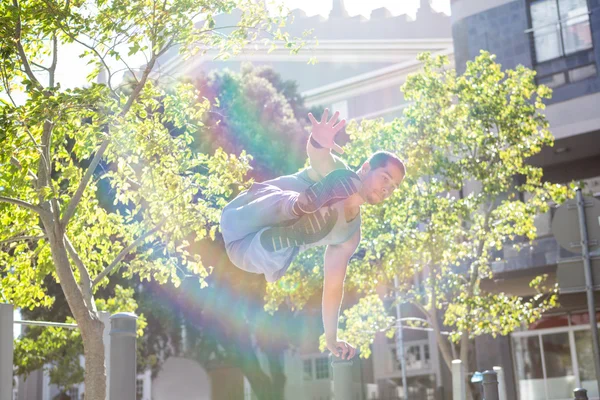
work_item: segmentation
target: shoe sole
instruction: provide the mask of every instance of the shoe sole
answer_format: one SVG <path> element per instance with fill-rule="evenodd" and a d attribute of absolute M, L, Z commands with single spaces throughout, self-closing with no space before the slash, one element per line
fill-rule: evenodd
<path fill-rule="evenodd" d="M 339 169 L 330 173 L 322 180 L 312 185 L 304 192 L 308 200 L 307 204 L 297 204 L 304 213 L 313 213 L 326 204 L 334 200 L 343 200 L 355 194 L 358 190 L 357 183 L 361 181 L 357 174 L 352 171 L 344 169 Z"/>
<path fill-rule="evenodd" d="M 330 209 L 324 217 L 319 213 L 307 214 L 302 217 L 292 225 L 288 226 L 271 228 L 263 232 L 260 239 L 264 248 L 271 252 L 290 247 L 295 247 L 314 243 L 319 241 L 326 237 L 331 231 L 335 225 L 338 215 L 338 211 L 334 209 Z"/>

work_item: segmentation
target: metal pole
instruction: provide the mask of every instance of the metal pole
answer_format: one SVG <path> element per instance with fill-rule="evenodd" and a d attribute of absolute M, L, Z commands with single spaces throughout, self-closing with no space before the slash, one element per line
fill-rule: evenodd
<path fill-rule="evenodd" d="M 594 359 L 596 378 L 598 389 L 600 394 L 600 346 L 595 307 L 594 292 L 594 288 L 591 266 L 588 243 L 587 225 L 585 215 L 585 203 L 580 187 L 576 191 L 576 196 L 579 218 L 579 222 L 581 239 L 582 255 L 584 267 L 585 280 L 587 296 L 587 301 L 590 323 L 592 339 L 592 344 L 594 355 Z"/>
<path fill-rule="evenodd" d="M 109 375 L 110 387 L 109 400 L 130 400 L 135 399 L 136 393 L 136 324 L 137 316 L 132 313 L 117 313 L 110 318 L 111 325 L 110 338 L 110 360 Z"/>
<path fill-rule="evenodd" d="M 395 289 L 396 299 L 396 311 L 398 324 L 397 341 L 397 357 L 400 364 L 401 370 L 401 374 L 403 389 L 403 399 L 408 400 L 408 391 L 406 369 L 406 361 L 404 345 L 403 336 L 401 305 L 398 299 L 398 291 L 399 283 L 397 275 L 394 278 Z"/>
<path fill-rule="evenodd" d="M 575 400 L 588 400 L 587 391 L 587 390 L 582 388 L 578 388 L 574 390 Z"/>
<path fill-rule="evenodd" d="M 353 381 L 352 374 L 353 360 L 343 360 L 340 358 L 331 355 L 333 375 L 333 400 L 349 400 L 353 398 Z"/>
<path fill-rule="evenodd" d="M 0 400 L 12 400 L 13 382 L 13 342 L 14 338 L 13 329 L 13 306 L 9 304 L 0 304 Z"/>
<path fill-rule="evenodd" d="M 464 367 L 461 360 L 452 360 L 452 376 L 453 400 L 466 400 L 465 372 Z"/>
<path fill-rule="evenodd" d="M 503 368 L 498 366 L 494 366 L 493 369 L 497 374 L 498 382 L 498 384 L 499 400 L 507 400 L 505 378 Z"/>
<path fill-rule="evenodd" d="M 498 382 L 497 375 L 495 371 L 488 370 L 488 371 L 483 372 L 483 383 L 482 381 L 484 396 L 484 400 L 499 400 Z"/>

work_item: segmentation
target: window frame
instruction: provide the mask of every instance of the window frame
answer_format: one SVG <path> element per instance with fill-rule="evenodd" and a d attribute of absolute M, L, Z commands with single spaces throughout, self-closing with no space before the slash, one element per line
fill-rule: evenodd
<path fill-rule="evenodd" d="M 577 18 L 586 14 L 589 24 L 591 39 L 591 45 L 589 48 L 583 49 L 570 53 L 566 53 L 563 34 L 564 24 L 568 19 L 560 19 L 560 4 L 561 0 L 550 0 L 555 2 L 558 14 L 555 22 L 536 28 L 533 27 L 533 22 L 531 10 L 531 6 L 535 0 L 526 0 L 526 8 L 528 23 L 528 28 L 524 32 L 529 36 L 530 46 L 532 50 L 532 59 L 534 66 L 541 65 L 569 57 L 576 56 L 591 51 L 595 50 L 594 33 L 592 23 L 590 16 L 592 14 L 589 0 L 585 0 L 587 9 L 587 13 L 576 16 Z M 559 25 L 558 30 L 560 38 L 560 55 L 556 57 L 539 62 L 538 60 L 534 34 L 537 29 L 541 29 L 552 25 Z M 569 67 L 565 70 L 556 72 L 552 74 L 545 75 L 545 77 L 568 71 Z M 569 83 L 567 79 L 564 85 L 557 86 L 563 86 Z"/>
<path fill-rule="evenodd" d="M 543 373 L 544 386 L 546 398 L 548 400 L 548 388 L 547 384 L 548 380 L 544 358 L 545 354 L 541 336 L 562 333 L 567 333 L 569 341 L 571 361 L 576 382 L 576 387 L 581 387 L 580 374 L 577 356 L 574 336 L 577 331 L 591 331 L 591 324 L 571 325 L 571 315 L 568 316 L 569 325 L 565 326 L 549 328 L 520 331 L 511 333 L 511 338 L 510 343 L 514 377 L 519 398 L 521 398 L 521 394 L 519 390 L 519 381 L 517 359 L 515 353 L 515 340 L 528 337 L 537 337 L 540 345 Z M 600 328 L 600 321 L 598 325 Z"/>
<path fill-rule="evenodd" d="M 598 77 L 598 68 L 596 62 L 591 62 L 572 68 L 564 69 L 560 71 L 548 74 L 541 76 L 537 76 L 536 79 L 539 82 L 541 80 L 552 76 L 561 74 L 564 78 L 564 83 L 552 87 L 548 86 L 552 88 L 557 88 L 562 87 L 566 85 L 583 81 L 587 79 L 592 79 Z M 582 68 L 590 67 L 588 66 L 594 66 L 596 70 L 596 74 L 582 79 L 576 80 L 571 80 L 569 72 Z"/>

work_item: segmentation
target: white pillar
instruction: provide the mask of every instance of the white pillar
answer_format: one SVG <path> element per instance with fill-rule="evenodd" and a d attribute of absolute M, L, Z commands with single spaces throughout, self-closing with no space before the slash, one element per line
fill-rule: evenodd
<path fill-rule="evenodd" d="M 12 304 L 0 304 L 0 400 L 12 400 L 13 390 L 13 339 L 14 341 L 13 326 L 14 321 L 13 314 L 14 310 Z"/>
<path fill-rule="evenodd" d="M 105 352 L 105 359 L 106 381 L 106 399 L 109 400 L 110 386 L 110 332 L 111 328 L 110 317 L 110 313 L 108 312 L 100 311 L 99 314 L 101 320 L 104 324 L 103 339 L 104 348 Z"/>
<path fill-rule="evenodd" d="M 348 400 L 353 398 L 353 383 L 352 374 L 353 360 L 343 360 L 332 355 L 329 357 L 332 361 L 333 381 L 332 379 L 333 387 L 333 400 Z"/>
<path fill-rule="evenodd" d="M 136 379 L 137 375 L 136 368 L 136 325 L 137 316 L 132 313 L 118 313 L 110 317 L 111 325 L 110 338 L 111 342 L 110 351 L 110 387 L 109 400 L 131 400 L 136 398 Z"/>
<path fill-rule="evenodd" d="M 506 389 L 505 377 L 504 373 L 503 368 L 498 366 L 494 366 L 493 369 L 497 374 L 498 381 L 499 395 L 499 400 L 507 400 Z"/>
<path fill-rule="evenodd" d="M 465 372 L 464 367 L 461 360 L 452 360 L 452 370 L 453 400 L 466 400 L 466 390 L 465 383 L 466 376 Z"/>

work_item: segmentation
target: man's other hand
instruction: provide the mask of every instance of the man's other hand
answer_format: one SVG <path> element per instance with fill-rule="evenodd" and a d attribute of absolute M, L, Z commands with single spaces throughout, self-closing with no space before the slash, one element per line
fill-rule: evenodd
<path fill-rule="evenodd" d="M 347 360 L 351 359 L 355 356 L 356 352 L 356 348 L 344 341 L 340 340 L 334 341 L 327 341 L 327 347 L 331 352 L 332 354 L 341 359 L 345 359 Z"/>
<path fill-rule="evenodd" d="M 336 122 L 339 116 L 339 112 L 336 112 L 329 121 L 327 121 L 329 110 L 325 108 L 320 122 L 316 120 L 312 113 L 308 113 L 308 117 L 312 124 L 312 130 L 311 134 L 313 139 L 320 145 L 325 148 L 331 149 L 340 154 L 344 152 L 342 148 L 334 142 L 335 135 L 345 126 L 346 121 L 342 120 L 336 124 Z"/>

